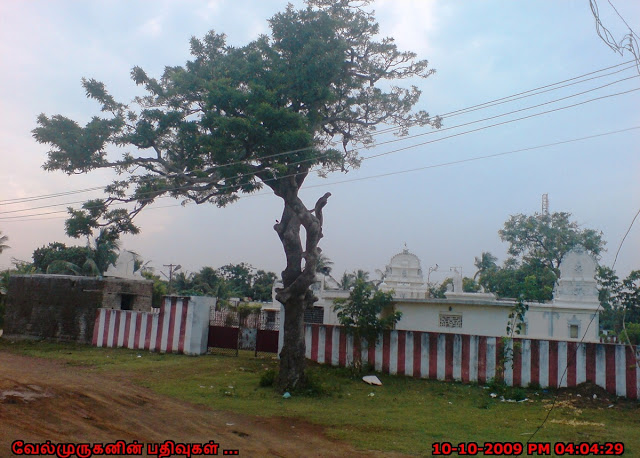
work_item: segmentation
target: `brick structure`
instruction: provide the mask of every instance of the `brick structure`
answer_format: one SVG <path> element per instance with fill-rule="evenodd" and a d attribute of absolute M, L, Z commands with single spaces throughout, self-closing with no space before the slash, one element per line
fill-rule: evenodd
<path fill-rule="evenodd" d="M 91 343 L 93 334 L 97 308 L 105 308 L 123 310 L 150 311 L 151 305 L 153 282 L 146 280 L 134 280 L 115 278 L 105 278 L 40 274 L 36 275 L 19 275 L 10 277 L 5 315 L 4 334 L 9 335 L 17 335 L 68 340 Z"/>

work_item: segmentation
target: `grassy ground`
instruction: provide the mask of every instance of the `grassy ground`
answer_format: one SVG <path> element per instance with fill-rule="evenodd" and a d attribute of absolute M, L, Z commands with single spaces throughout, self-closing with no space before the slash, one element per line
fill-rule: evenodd
<path fill-rule="evenodd" d="M 30 356 L 60 359 L 71 365 L 89 366 L 93 370 L 120 374 L 159 393 L 220 410 L 226 410 L 253 415 L 298 417 L 324 426 L 331 437 L 347 441 L 359 448 L 395 451 L 425 456 L 431 453 L 433 442 L 506 441 L 526 442 L 547 415 L 555 394 L 542 391 L 476 386 L 380 375 L 384 386 L 374 388 L 351 376 L 348 370 L 317 366 L 311 367 L 309 371 L 315 383 L 313 393 L 294 393 L 291 398 L 285 399 L 271 388 L 260 386 L 260 380 L 269 371 L 277 370 L 277 360 L 271 357 L 255 359 L 252 355 L 191 357 L 179 355 L 165 355 L 122 349 L 100 349 L 86 346 L 41 342 L 23 342 L 13 343 L 0 339 L 0 351 L 8 351 Z M 595 401 L 585 390 L 562 393 L 546 423 L 532 441 L 561 441 L 584 442 L 624 441 L 626 456 L 640 456 L 640 403 L 603 399 L 602 393 Z M 523 402 L 501 402 L 500 397 L 530 399 Z"/>

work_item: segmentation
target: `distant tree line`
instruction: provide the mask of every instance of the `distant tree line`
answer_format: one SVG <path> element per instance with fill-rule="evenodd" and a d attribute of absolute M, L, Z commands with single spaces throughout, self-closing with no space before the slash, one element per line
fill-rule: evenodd
<path fill-rule="evenodd" d="M 562 258 L 575 247 L 581 246 L 598 260 L 604 249 L 605 243 L 600 232 L 582 227 L 576 222 L 571 220 L 571 214 L 566 212 L 548 214 L 512 215 L 499 232 L 502 241 L 509 243 L 508 257 L 500 267 L 497 257 L 488 252 L 483 252 L 475 261 L 476 272 L 473 278 L 463 278 L 463 291 L 473 292 L 483 289 L 500 297 L 532 302 L 550 301 L 553 297 L 554 287 L 560 275 L 559 269 Z M 596 273 L 600 304 L 600 324 L 602 329 L 610 331 L 622 339 L 629 338 L 632 343 L 640 344 L 640 270 L 634 270 L 624 279 L 620 279 L 612 269 L 606 266 L 599 266 Z M 448 279 L 432 288 L 435 297 L 444 297 L 447 283 L 452 279 Z"/>
<path fill-rule="evenodd" d="M 188 273 L 180 272 L 173 278 L 172 290 L 169 292 L 169 282 L 155 273 L 141 257 L 133 253 L 135 258 L 134 271 L 139 271 L 143 277 L 153 281 L 153 305 L 158 308 L 161 304 L 162 297 L 170 293 L 181 295 L 202 296 L 207 295 L 223 300 L 233 297 L 248 298 L 254 301 L 272 301 L 272 287 L 277 277 L 276 273 L 254 268 L 248 263 L 230 264 L 217 268 L 205 266 L 197 272 Z M 1 273 L 0 278 L 0 312 L 3 305 L 3 297 L 8 287 L 10 274 L 31 274 L 38 273 L 89 276 L 101 276 L 117 261 L 120 245 L 116 234 L 106 229 L 102 229 L 96 238 L 88 241 L 85 246 L 69 246 L 60 242 L 52 242 L 33 251 L 32 262 L 13 260 L 14 267 Z M 6 247 L 7 237 L 3 235 L 0 239 L 0 254 Z M 2 324 L 2 314 L 0 313 L 0 327 Z"/>

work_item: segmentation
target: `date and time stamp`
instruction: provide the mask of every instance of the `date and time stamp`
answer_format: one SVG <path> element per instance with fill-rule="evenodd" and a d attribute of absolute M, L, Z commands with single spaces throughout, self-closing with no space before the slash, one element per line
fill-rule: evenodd
<path fill-rule="evenodd" d="M 437 442 L 432 444 L 432 456 L 516 456 L 520 455 L 539 456 L 549 456 L 553 455 L 566 456 L 619 456 L 624 454 L 625 448 L 623 442 L 531 442 L 527 443 L 517 442 L 462 442 L 458 443 L 446 442 Z"/>
<path fill-rule="evenodd" d="M 560 456 L 619 456 L 625 454 L 625 446 L 623 442 L 510 442 L 436 442 L 432 444 L 431 456 L 438 456 L 549 456 L 553 455 Z M 142 456 L 145 445 L 137 442 L 127 443 L 121 440 L 111 443 L 83 444 L 69 443 L 53 443 L 49 441 L 42 443 L 30 443 L 20 440 L 12 442 L 11 451 L 17 456 L 54 456 L 60 458 L 88 458 L 96 456 Z M 187 457 L 204 456 L 227 455 L 240 455 L 239 450 L 223 449 L 213 440 L 205 444 L 193 443 L 181 443 L 168 440 L 160 444 L 146 444 L 146 455 L 161 458 L 183 456 Z"/>

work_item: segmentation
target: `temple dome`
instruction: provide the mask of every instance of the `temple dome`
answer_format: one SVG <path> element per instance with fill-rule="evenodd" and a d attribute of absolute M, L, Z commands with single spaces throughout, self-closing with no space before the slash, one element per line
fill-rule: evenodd
<path fill-rule="evenodd" d="M 405 248 L 402 252 L 393 256 L 386 267 L 384 281 L 380 286 L 381 291 L 387 291 L 394 290 L 395 297 L 404 298 L 424 298 L 427 291 L 427 287 L 424 283 L 423 275 L 420 260 L 416 255 L 410 252 Z"/>

